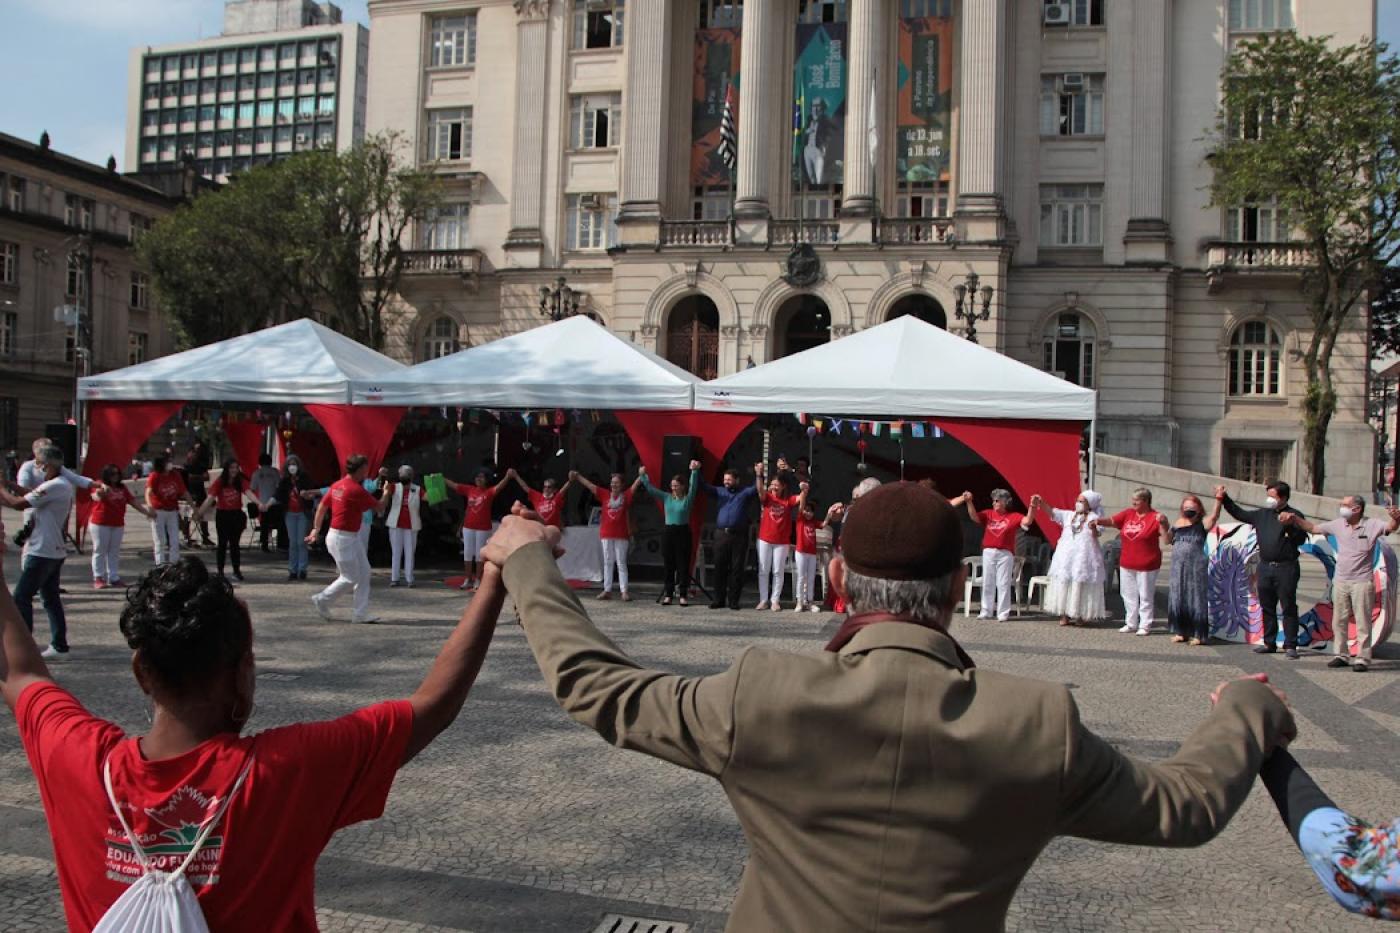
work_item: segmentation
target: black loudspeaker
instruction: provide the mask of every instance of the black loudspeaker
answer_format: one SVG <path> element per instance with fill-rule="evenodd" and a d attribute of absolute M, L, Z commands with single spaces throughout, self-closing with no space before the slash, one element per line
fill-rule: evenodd
<path fill-rule="evenodd" d="M 698 437 L 683 435 L 664 436 L 662 447 L 662 457 L 661 476 L 651 478 L 654 485 L 663 490 L 668 490 L 671 477 L 678 475 L 687 483 L 689 475 L 689 465 L 691 461 L 700 459 L 701 444 Z"/>
<path fill-rule="evenodd" d="M 47 423 L 44 428 L 44 435 L 52 440 L 63 452 L 65 466 L 76 472 L 78 468 L 77 457 L 77 430 L 75 425 L 67 423 Z"/>

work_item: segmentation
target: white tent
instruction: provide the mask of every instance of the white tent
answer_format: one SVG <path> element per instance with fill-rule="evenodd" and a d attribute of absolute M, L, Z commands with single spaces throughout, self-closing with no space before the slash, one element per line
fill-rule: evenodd
<path fill-rule="evenodd" d="M 79 397 L 84 401 L 180 400 L 185 401 L 305 403 L 348 403 L 351 381 L 395 373 L 408 367 L 306 318 L 289 323 L 79 380 Z"/>
<path fill-rule="evenodd" d="M 695 407 L 700 410 L 764 413 L 818 412 L 828 414 L 875 415 L 1092 421 L 1095 416 L 1095 391 L 1074 385 L 908 315 L 903 316 L 830 343 L 697 386 Z"/>
<path fill-rule="evenodd" d="M 360 405 L 438 406 L 449 405 L 494 408 L 583 408 L 657 410 L 690 410 L 697 378 L 686 371 L 616 335 L 585 316 L 574 316 L 383 376 L 353 382 L 353 402 Z"/>

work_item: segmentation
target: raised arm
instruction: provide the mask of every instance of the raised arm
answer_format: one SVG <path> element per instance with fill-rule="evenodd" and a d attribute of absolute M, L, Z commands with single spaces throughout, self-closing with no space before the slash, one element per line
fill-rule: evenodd
<path fill-rule="evenodd" d="M 597 486 L 586 477 L 576 471 L 570 471 L 570 480 L 576 479 L 580 484 L 592 494 L 596 494 L 597 490 Z"/>
<path fill-rule="evenodd" d="M 530 495 L 536 494 L 538 492 L 527 482 L 518 473 L 514 468 L 510 468 L 507 472 L 505 479 L 512 480 L 525 492 Z M 501 482 L 504 484 L 505 480 Z"/>
<path fill-rule="evenodd" d="M 93 479 L 79 474 L 65 466 L 60 469 L 60 476 L 67 481 L 77 489 L 89 489 L 97 482 Z"/>
<path fill-rule="evenodd" d="M 493 494 L 498 494 L 505 486 L 508 482 L 515 481 L 519 481 L 518 475 L 515 469 L 511 466 L 506 472 L 501 479 L 493 488 Z"/>
<path fill-rule="evenodd" d="M 634 489 L 637 483 L 640 483 L 642 489 L 656 500 L 660 501 L 664 501 L 667 493 L 655 487 L 650 481 L 646 473 L 645 467 L 641 467 L 637 479 L 634 483 Z"/>
<path fill-rule="evenodd" d="M 1211 512 L 1203 521 L 1204 528 L 1208 532 L 1212 531 L 1218 523 L 1223 504 L 1222 500 L 1216 499 Z"/>
<path fill-rule="evenodd" d="M 1253 525 L 1259 510 L 1248 510 L 1241 507 L 1231 499 L 1223 484 L 1215 487 L 1215 498 L 1223 507 L 1225 511 L 1238 521 Z"/>
<path fill-rule="evenodd" d="M 684 499 L 684 506 L 687 511 L 692 507 L 700 485 L 700 473 L 701 465 L 699 460 L 693 460 L 690 464 L 690 479 L 688 491 Z"/>
<path fill-rule="evenodd" d="M 754 471 L 755 479 L 753 487 L 757 496 L 761 499 L 764 492 L 764 476 L 765 468 L 763 462 L 759 462 L 754 465 Z"/>
<path fill-rule="evenodd" d="M 404 754 L 403 763 L 407 763 L 453 722 L 459 713 L 482 666 L 499 617 L 506 591 L 498 568 L 488 563 L 475 596 L 464 610 L 456 627 L 441 650 L 425 678 L 409 700 L 414 712 L 412 731 Z"/>
<path fill-rule="evenodd" d="M 10 589 L 0 564 L 0 690 L 7 705 L 13 710 L 25 688 L 35 683 L 53 681 L 39 652 L 34 639 L 27 629 L 12 598 Z M 0 538 L 3 538 L 3 525 L 0 525 Z"/>
<path fill-rule="evenodd" d="M 796 507 L 799 513 L 805 509 L 810 491 L 810 484 L 804 481 L 799 483 L 799 494 L 797 498 Z"/>
<path fill-rule="evenodd" d="M 1317 525 L 1304 517 L 1293 513 L 1284 511 L 1279 513 L 1279 520 L 1280 524 L 1293 527 L 1301 530 L 1309 534 L 1315 534 L 1319 533 Z"/>
<path fill-rule="evenodd" d="M 650 483 L 647 477 L 645 465 L 639 467 L 638 475 L 634 480 L 630 488 L 633 493 L 639 488 Z"/>
<path fill-rule="evenodd" d="M 980 525 L 984 523 L 982 517 L 977 510 L 975 506 L 971 491 L 965 491 L 961 497 L 969 515 L 972 520 Z"/>

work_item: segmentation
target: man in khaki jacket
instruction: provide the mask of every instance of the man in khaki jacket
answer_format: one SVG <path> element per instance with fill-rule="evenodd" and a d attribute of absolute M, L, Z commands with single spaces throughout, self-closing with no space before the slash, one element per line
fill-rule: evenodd
<path fill-rule="evenodd" d="M 554 564 L 558 533 L 520 517 L 509 517 L 485 550 L 486 559 L 499 565 L 542 673 L 564 711 L 615 744 L 717 777 L 726 791 L 749 842 L 750 856 L 727 928 L 740 932 L 1000 930 L 1015 889 L 1043 848 L 1056 834 L 1142 845 L 1192 846 L 1215 837 L 1247 797 L 1263 759 L 1293 736 L 1293 719 L 1281 695 L 1259 680 L 1232 681 L 1217 690 L 1215 707 L 1173 758 L 1156 764 L 1130 760 L 1084 727 L 1067 687 L 978 669 L 945 628 L 963 578 L 960 522 L 946 499 L 913 483 L 878 487 L 850 508 L 843 531 L 844 559 L 833 560 L 829 580 L 854 611 L 824 653 L 801 655 L 749 648 L 725 673 L 686 678 L 641 668 L 595 628 Z"/>

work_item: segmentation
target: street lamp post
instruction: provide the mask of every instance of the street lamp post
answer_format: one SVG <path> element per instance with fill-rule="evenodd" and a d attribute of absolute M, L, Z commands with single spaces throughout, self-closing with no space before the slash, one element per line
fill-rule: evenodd
<path fill-rule="evenodd" d="M 540 286 L 540 313 L 551 321 L 556 322 L 578 314 L 582 293 L 569 287 L 564 276 L 559 276 L 554 287 Z"/>
<path fill-rule="evenodd" d="M 970 271 L 965 278 L 965 282 L 954 286 L 955 302 L 955 319 L 967 322 L 967 339 L 976 343 L 976 322 L 989 320 L 990 306 L 994 291 L 992 285 L 980 286 L 980 278 L 976 272 Z M 980 310 L 977 308 L 980 297 Z"/>

